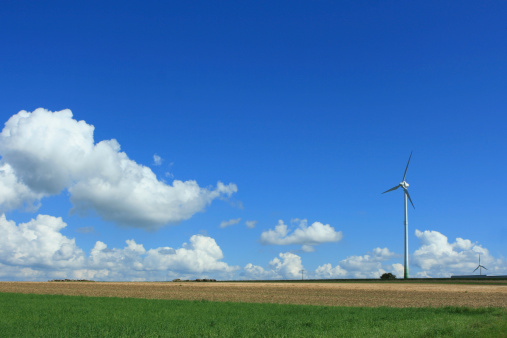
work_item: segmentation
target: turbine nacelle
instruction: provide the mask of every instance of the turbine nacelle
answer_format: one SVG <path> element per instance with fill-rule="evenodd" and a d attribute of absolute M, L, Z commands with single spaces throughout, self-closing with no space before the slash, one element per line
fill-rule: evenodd
<path fill-rule="evenodd" d="M 401 182 L 396 186 L 382 193 L 386 193 L 397 189 L 401 187 L 403 190 L 406 196 L 410 202 L 414 209 L 415 209 L 415 207 L 408 192 L 408 189 L 409 185 L 405 180 L 405 179 L 410 161 L 412 153 L 411 153 L 404 173 L 402 182 Z"/>

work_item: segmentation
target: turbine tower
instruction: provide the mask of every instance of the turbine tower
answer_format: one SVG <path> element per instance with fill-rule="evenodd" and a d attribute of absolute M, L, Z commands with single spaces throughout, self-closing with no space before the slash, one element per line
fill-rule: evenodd
<path fill-rule="evenodd" d="M 396 186 L 382 193 L 383 194 L 397 189 L 401 187 L 404 192 L 404 216 L 405 236 L 404 269 L 404 277 L 405 279 L 409 278 L 409 272 L 408 249 L 408 220 L 407 201 L 407 197 L 415 210 L 415 207 L 411 199 L 407 189 L 409 185 L 405 180 L 412 153 L 411 151 L 403 177 L 402 182 Z"/>
<path fill-rule="evenodd" d="M 480 262 L 480 253 L 479 256 L 479 264 L 477 268 L 472 272 L 474 272 L 478 269 L 480 269 L 480 274 L 482 277 L 482 269 L 483 267 L 486 271 L 487 269 L 487 268 L 481 265 Z"/>

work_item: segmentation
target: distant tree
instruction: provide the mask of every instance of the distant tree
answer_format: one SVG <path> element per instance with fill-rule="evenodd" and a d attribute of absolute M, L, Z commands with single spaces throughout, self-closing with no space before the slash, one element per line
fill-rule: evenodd
<path fill-rule="evenodd" d="M 396 279 L 396 275 L 393 275 L 393 274 L 389 272 L 390 273 L 385 273 L 381 275 L 380 279 L 385 280 L 389 280 Z"/>

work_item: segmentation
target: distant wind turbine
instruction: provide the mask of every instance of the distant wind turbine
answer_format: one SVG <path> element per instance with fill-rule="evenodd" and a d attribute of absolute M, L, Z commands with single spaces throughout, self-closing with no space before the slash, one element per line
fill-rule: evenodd
<path fill-rule="evenodd" d="M 474 272 L 478 269 L 480 269 L 480 274 L 482 277 L 482 269 L 483 267 L 486 271 L 487 269 L 487 268 L 481 265 L 480 262 L 480 253 L 479 256 L 479 264 L 477 268 L 472 272 Z"/>
<path fill-rule="evenodd" d="M 405 230 L 405 242 L 404 265 L 404 277 L 405 279 L 409 278 L 409 269 L 408 264 L 409 266 L 408 255 L 408 220 L 407 201 L 407 197 L 415 210 L 415 207 L 411 199 L 407 189 L 409 185 L 405 180 L 412 153 L 411 151 L 403 177 L 402 182 L 396 186 L 382 193 L 383 194 L 397 189 L 401 187 L 404 192 L 404 206 L 405 216 L 404 220 Z"/>

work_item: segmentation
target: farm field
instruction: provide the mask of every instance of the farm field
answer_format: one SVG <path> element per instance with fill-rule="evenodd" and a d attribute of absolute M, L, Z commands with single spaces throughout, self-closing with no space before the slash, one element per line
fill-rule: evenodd
<path fill-rule="evenodd" d="M 507 285 L 455 284 L 406 283 L 250 283 L 232 282 L 210 283 L 183 282 L 179 283 L 165 282 L 0 282 L 0 293 L 25 293 L 80 296 L 135 298 L 183 300 L 203 300 L 217 302 L 234 302 L 342 306 L 369 307 L 443 307 L 448 306 L 471 307 L 492 307 L 507 308 Z"/>
<path fill-rule="evenodd" d="M 366 337 L 431 337 L 435 336 L 456 337 L 504 337 L 507 330 L 507 310 L 500 308 L 445 307 L 427 308 L 350 307 L 279 304 L 267 304 L 150 299 L 25 294 L 15 293 L 0 293 L 0 337 L 104 337 L 108 336 L 149 337 L 183 336 L 230 337 L 284 337 L 291 336 L 304 337 L 343 336 Z"/>

